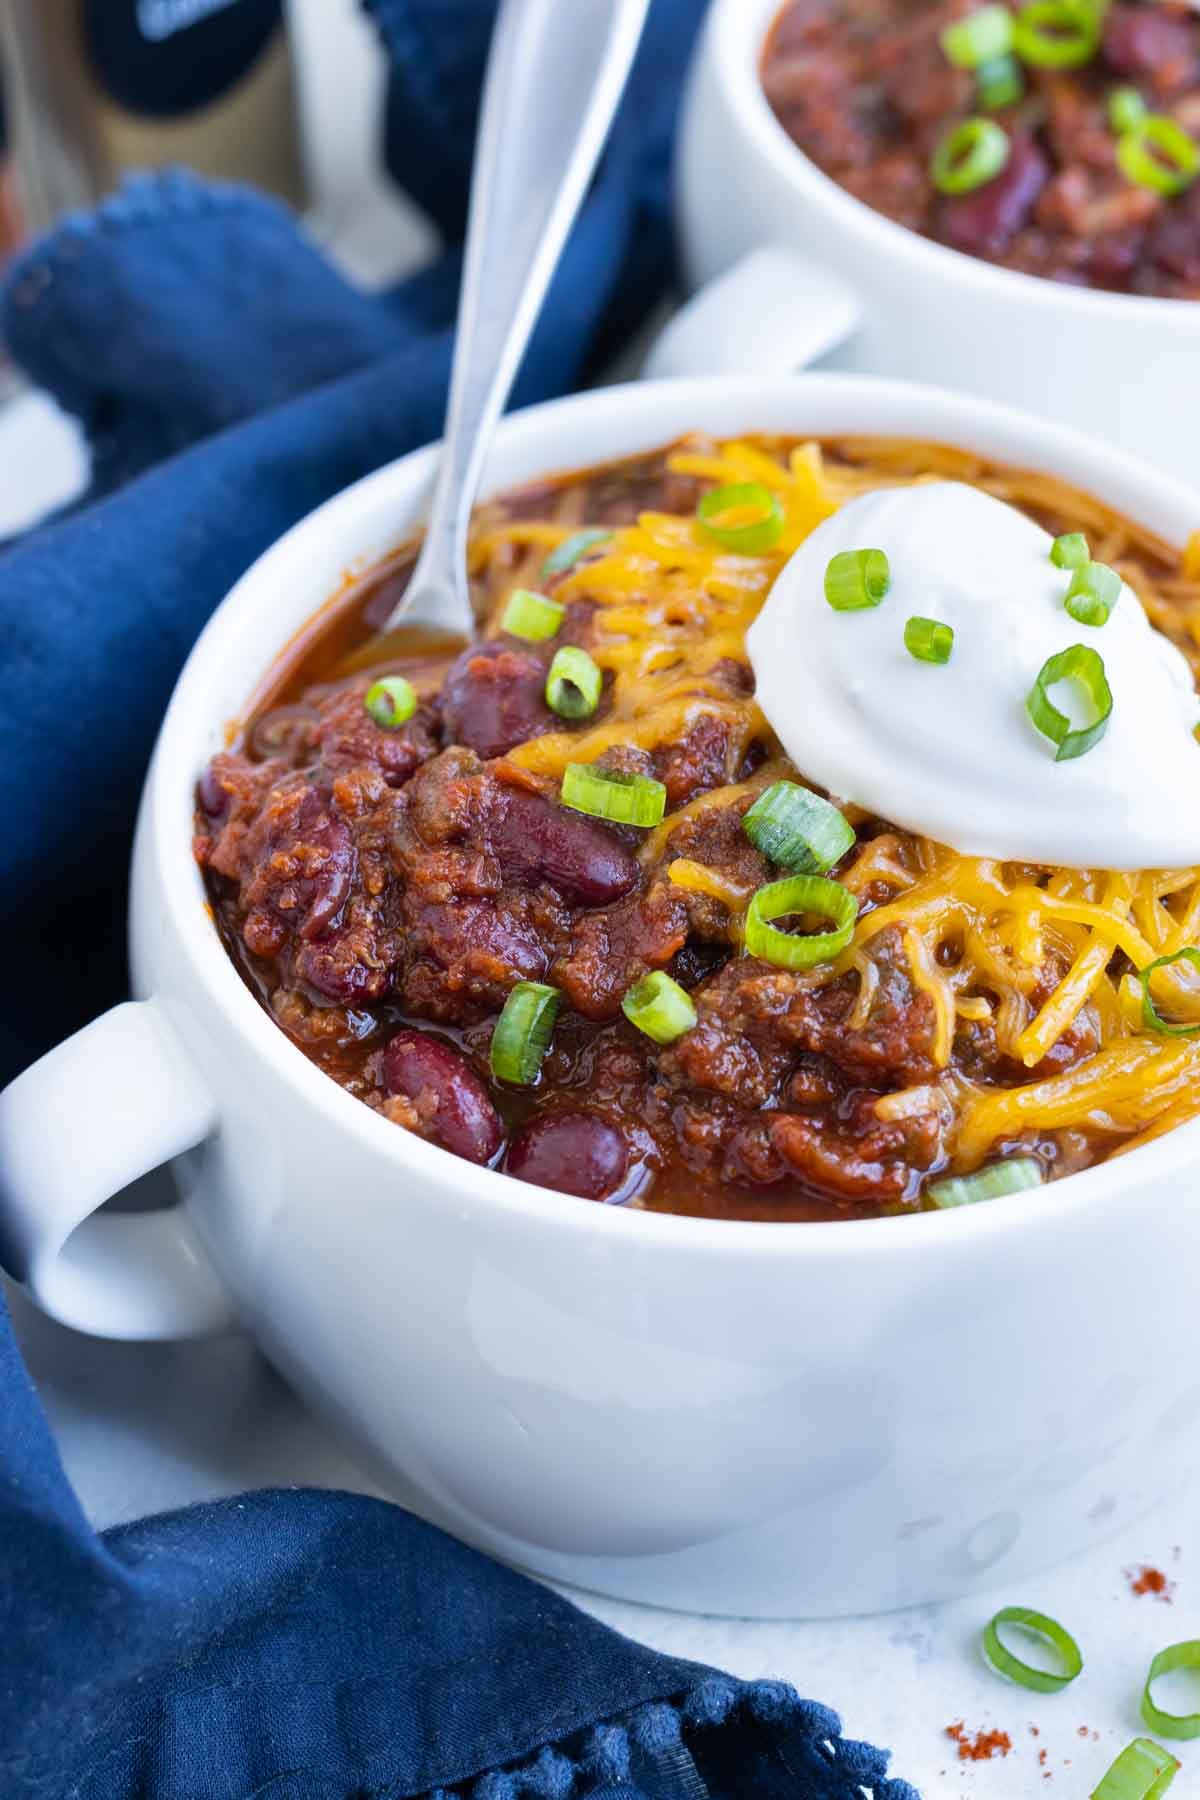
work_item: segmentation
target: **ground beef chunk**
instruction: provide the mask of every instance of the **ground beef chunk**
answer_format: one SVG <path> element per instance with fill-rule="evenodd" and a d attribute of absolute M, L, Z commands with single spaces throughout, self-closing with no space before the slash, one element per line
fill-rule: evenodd
<path fill-rule="evenodd" d="M 437 751 L 435 710 L 427 706 L 419 708 L 412 718 L 393 731 L 380 728 L 365 710 L 364 697 L 372 681 L 364 679 L 335 691 L 319 705 L 317 716 L 308 733 L 308 741 L 318 760 L 318 777 L 329 781 L 353 768 L 378 769 L 390 786 L 401 786 Z"/>
<path fill-rule="evenodd" d="M 665 968 L 687 942 L 688 912 L 677 892 L 659 882 L 647 892 L 634 894 L 615 906 L 579 915 L 573 923 L 568 946 L 553 964 L 552 979 L 563 991 L 568 1003 L 589 1019 L 603 1020 L 617 1017 L 622 997 L 629 987 L 649 970 Z"/>

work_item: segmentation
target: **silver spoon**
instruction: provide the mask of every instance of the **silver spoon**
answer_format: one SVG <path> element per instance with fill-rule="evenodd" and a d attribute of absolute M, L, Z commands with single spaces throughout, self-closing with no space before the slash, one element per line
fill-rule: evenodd
<path fill-rule="evenodd" d="M 485 456 L 557 263 L 608 134 L 644 26 L 649 0 L 501 0 L 489 57 L 474 166 L 455 349 L 442 450 L 424 543 L 406 592 L 382 629 L 390 631 L 405 617 L 470 636 L 474 628 L 466 563 L 468 532 Z"/>

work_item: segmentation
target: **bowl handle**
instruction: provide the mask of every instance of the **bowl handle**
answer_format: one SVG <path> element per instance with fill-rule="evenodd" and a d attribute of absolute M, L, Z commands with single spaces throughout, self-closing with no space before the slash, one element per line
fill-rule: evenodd
<path fill-rule="evenodd" d="M 782 244 L 758 247 L 704 287 L 676 313 L 655 341 L 642 368 L 642 376 L 653 379 L 706 375 L 784 375 L 805 367 L 838 346 L 858 329 L 864 313 L 862 301 L 841 276 Z"/>
<path fill-rule="evenodd" d="M 215 1335 L 238 1327 L 237 1313 L 183 1205 L 154 1211 L 96 1213 L 103 1203 L 134 1181 L 213 1134 L 215 1108 L 169 1022 L 155 1001 L 120 1004 L 49 1053 L 14 1080 L 0 1096 L 0 1260 L 48 1314 L 73 1328 L 115 1339 L 148 1340 Z"/>

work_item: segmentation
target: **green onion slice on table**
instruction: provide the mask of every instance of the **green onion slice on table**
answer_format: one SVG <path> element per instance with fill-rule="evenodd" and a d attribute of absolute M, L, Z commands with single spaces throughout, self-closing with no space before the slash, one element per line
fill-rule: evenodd
<path fill-rule="evenodd" d="M 1152 1660 L 1143 1693 L 1141 1705 L 1142 1716 L 1148 1726 L 1160 1735 L 1179 1740 L 1188 1740 L 1200 1737 L 1200 1712 L 1181 1714 L 1164 1711 L 1155 1703 L 1152 1692 L 1153 1684 L 1162 1676 L 1182 1670 L 1195 1674 L 1200 1673 L 1200 1639 L 1176 1643 L 1159 1652 Z"/>
<path fill-rule="evenodd" d="M 1024 1688 L 1041 1693 L 1058 1693 L 1077 1678 L 1083 1667 L 1082 1654 L 1074 1638 L 1058 1621 L 1037 1611 L 1022 1606 L 1009 1606 L 997 1612 L 982 1632 L 982 1646 L 985 1658 L 994 1670 Z M 1001 1629 L 1006 1626 L 1017 1627 L 1033 1634 L 1051 1646 L 1060 1662 L 1059 1670 L 1051 1672 L 1027 1663 L 1013 1652 L 1001 1638 Z"/>
<path fill-rule="evenodd" d="M 975 117 L 954 128 L 937 146 L 930 161 L 930 177 L 939 191 L 948 195 L 957 195 L 973 191 L 995 178 L 1007 164 L 1011 151 L 1010 141 L 1004 129 L 993 120 Z"/>
<path fill-rule="evenodd" d="M 1091 1800 L 1162 1800 L 1180 1767 L 1176 1758 L 1151 1739 L 1139 1738 L 1132 1741 L 1118 1756 L 1091 1795 Z"/>
<path fill-rule="evenodd" d="M 722 547 L 736 553 L 750 555 L 762 554 L 773 548 L 783 534 L 785 523 L 783 508 L 777 495 L 760 482 L 720 486 L 710 490 L 702 497 L 697 510 L 697 517 L 704 532 Z"/>
<path fill-rule="evenodd" d="M 385 730 L 396 729 L 414 715 L 418 704 L 415 690 L 407 679 L 398 676 L 381 678 L 368 689 L 364 697 L 365 710 L 376 725 Z"/>
<path fill-rule="evenodd" d="M 1084 645 L 1074 645 L 1048 658 L 1041 668 L 1026 702 L 1027 712 L 1036 729 L 1056 745 L 1056 761 L 1072 759 L 1092 749 L 1104 735 L 1112 712 L 1113 702 L 1102 659 L 1096 651 Z M 1072 680 L 1088 702 L 1092 717 L 1085 725 L 1077 726 L 1049 699 L 1049 689 L 1065 680 Z"/>
<path fill-rule="evenodd" d="M 856 842 L 855 832 L 843 815 L 831 802 L 791 781 L 781 780 L 768 787 L 747 811 L 742 822 L 746 837 L 768 860 L 797 873 L 822 873 L 835 865 Z"/>
<path fill-rule="evenodd" d="M 1045 1178 L 1041 1165 L 1032 1157 L 1012 1157 L 986 1166 L 966 1176 L 943 1178 L 927 1185 L 925 1193 L 938 1209 L 948 1209 L 999 1198 L 1042 1185 Z"/>
<path fill-rule="evenodd" d="M 850 943 L 859 907 L 856 896 L 840 884 L 818 875 L 802 874 L 763 886 L 752 896 L 745 919 L 745 945 L 747 952 L 779 967 L 803 970 L 836 957 Z M 776 926 L 772 920 L 795 914 L 816 914 L 830 921 L 832 930 L 797 936 Z"/>
<path fill-rule="evenodd" d="M 651 777 L 597 768 L 586 764 L 572 763 L 566 766 L 559 796 L 565 805 L 588 815 L 613 822 L 649 828 L 660 823 L 665 813 L 666 790 L 664 784 Z"/>
<path fill-rule="evenodd" d="M 697 1019 L 696 1009 L 688 993 L 672 978 L 662 971 L 654 971 L 636 982 L 623 996 L 622 1009 L 626 1018 L 640 1031 L 660 1045 L 668 1045 L 693 1028 Z"/>
<path fill-rule="evenodd" d="M 557 989 L 542 983 L 523 981 L 511 988 L 493 1031 L 490 1048 L 490 1065 L 495 1078 L 515 1085 L 528 1086 L 535 1081 L 550 1043 L 561 998 Z"/>

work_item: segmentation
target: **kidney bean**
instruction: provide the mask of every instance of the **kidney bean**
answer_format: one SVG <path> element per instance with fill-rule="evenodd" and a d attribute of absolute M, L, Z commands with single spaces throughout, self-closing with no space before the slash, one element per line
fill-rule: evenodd
<path fill-rule="evenodd" d="M 940 235 L 952 246 L 976 256 L 1001 256 L 1020 228 L 1025 225 L 1049 176 L 1049 163 L 1038 146 L 1026 137 L 1013 138 L 1009 160 L 999 175 L 970 193 L 943 200 L 939 213 Z"/>
<path fill-rule="evenodd" d="M 1200 190 L 1194 187 L 1164 210 L 1151 230 L 1149 241 L 1149 253 L 1154 263 L 1191 285 L 1200 282 Z"/>
<path fill-rule="evenodd" d="M 487 643 L 468 650 L 453 664 L 446 677 L 441 696 L 445 743 L 466 746 L 486 760 L 498 757 L 527 739 L 560 728 L 561 722 L 544 701 L 546 673 L 543 663 L 534 654 L 497 643 Z"/>
<path fill-rule="evenodd" d="M 200 778 L 197 787 L 197 798 L 199 807 L 208 818 L 214 821 L 222 819 L 229 808 L 230 796 L 220 777 L 215 761 L 207 766 Z"/>
<path fill-rule="evenodd" d="M 607 827 L 536 792 L 511 787 L 489 835 L 507 879 L 544 880 L 572 904 L 603 906 L 629 893 L 638 882 L 639 866 L 633 852 Z"/>
<path fill-rule="evenodd" d="M 526 1122 L 513 1137 L 504 1167 L 515 1178 L 585 1199 L 604 1200 L 619 1189 L 628 1171 L 629 1149 L 623 1134 L 613 1125 L 595 1114 L 579 1111 L 545 1113 Z"/>
<path fill-rule="evenodd" d="M 1160 92 L 1170 92 L 1187 84 L 1195 75 L 1200 58 L 1200 28 L 1193 18 L 1149 4 L 1114 4 L 1106 12 L 1101 52 L 1109 67 L 1123 76 L 1150 81 Z"/>
<path fill-rule="evenodd" d="M 473 1163 L 486 1164 L 493 1159 L 503 1139 L 502 1122 L 481 1078 L 458 1050 L 437 1036 L 405 1028 L 392 1037 L 383 1052 L 382 1079 L 389 1095 L 406 1097 L 417 1108 L 426 1135 L 441 1147 Z"/>

